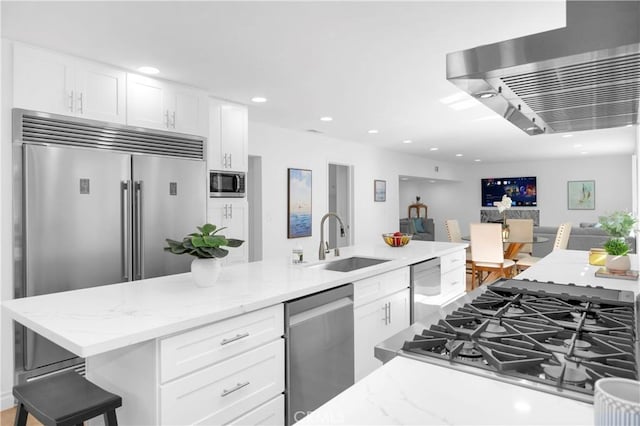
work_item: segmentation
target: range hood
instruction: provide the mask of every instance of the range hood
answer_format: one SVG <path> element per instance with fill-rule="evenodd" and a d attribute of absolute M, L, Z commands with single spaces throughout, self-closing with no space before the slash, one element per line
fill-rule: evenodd
<path fill-rule="evenodd" d="M 640 79 L 640 1 L 576 1 L 566 0 L 566 27 L 448 54 L 447 59 L 447 79 L 468 93 L 530 135 L 546 134 L 616 127 L 639 123 Z"/>

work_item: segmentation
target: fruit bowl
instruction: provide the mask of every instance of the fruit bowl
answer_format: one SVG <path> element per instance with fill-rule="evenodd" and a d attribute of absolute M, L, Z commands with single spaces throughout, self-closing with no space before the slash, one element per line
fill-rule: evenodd
<path fill-rule="evenodd" d="M 386 233 L 382 234 L 383 239 L 386 243 L 388 245 L 392 247 L 401 247 L 407 245 L 411 241 L 412 235 L 397 232 L 395 233 Z"/>

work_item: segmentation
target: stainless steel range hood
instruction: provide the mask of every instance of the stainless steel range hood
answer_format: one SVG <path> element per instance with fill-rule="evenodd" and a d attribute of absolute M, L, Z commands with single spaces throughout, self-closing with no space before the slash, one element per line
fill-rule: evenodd
<path fill-rule="evenodd" d="M 471 95 L 530 135 L 598 129 L 639 123 L 640 81 L 640 1 L 567 1 L 567 27 L 447 54 L 447 79 Z"/>

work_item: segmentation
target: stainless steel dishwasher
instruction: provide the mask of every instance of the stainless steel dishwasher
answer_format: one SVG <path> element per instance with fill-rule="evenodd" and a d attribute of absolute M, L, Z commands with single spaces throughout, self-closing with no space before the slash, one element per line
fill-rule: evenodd
<path fill-rule="evenodd" d="M 410 324 L 419 321 L 424 317 L 429 315 L 434 311 L 438 309 L 436 306 L 422 303 L 422 301 L 425 297 L 438 296 L 441 292 L 441 273 L 440 258 L 434 258 L 415 264 L 411 265 L 410 270 Z"/>
<path fill-rule="evenodd" d="M 286 338 L 286 393 L 287 425 L 292 425 L 354 383 L 353 284 L 348 284 L 333 289 L 290 301 L 285 304 Z"/>

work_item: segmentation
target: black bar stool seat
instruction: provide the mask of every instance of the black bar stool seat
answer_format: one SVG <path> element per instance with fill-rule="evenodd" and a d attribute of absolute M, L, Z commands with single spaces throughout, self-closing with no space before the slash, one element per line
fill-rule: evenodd
<path fill-rule="evenodd" d="M 117 426 L 115 410 L 122 405 L 122 398 L 95 385 L 74 371 L 68 371 L 15 386 L 12 393 L 18 402 L 15 421 L 16 426 L 26 426 L 27 415 L 30 414 L 46 426 L 81 425 L 84 421 L 100 415 L 104 415 L 105 424 L 109 426 Z"/>

